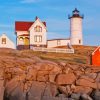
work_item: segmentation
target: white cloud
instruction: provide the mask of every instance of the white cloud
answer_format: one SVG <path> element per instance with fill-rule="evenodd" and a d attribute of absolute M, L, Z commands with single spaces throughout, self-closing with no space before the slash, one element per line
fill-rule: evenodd
<path fill-rule="evenodd" d="M 41 1 L 39 0 L 21 0 L 21 3 L 35 3 Z"/>
<path fill-rule="evenodd" d="M 12 28 L 13 26 L 6 24 L 0 24 L 0 28 Z"/>

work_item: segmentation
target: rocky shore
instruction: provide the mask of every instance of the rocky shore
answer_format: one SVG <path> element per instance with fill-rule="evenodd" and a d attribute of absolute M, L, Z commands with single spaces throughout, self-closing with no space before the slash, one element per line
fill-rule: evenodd
<path fill-rule="evenodd" d="M 33 55 L 29 55 L 27 56 L 25 55 L 21 56 L 22 54 L 16 51 L 13 52 L 8 50 L 8 51 L 3 54 L 3 52 L 0 56 L 0 100 L 100 100 L 100 67 L 97 67 L 85 64 L 74 64 L 63 62 L 55 62 L 48 60 L 44 60 L 37 57 Z"/>

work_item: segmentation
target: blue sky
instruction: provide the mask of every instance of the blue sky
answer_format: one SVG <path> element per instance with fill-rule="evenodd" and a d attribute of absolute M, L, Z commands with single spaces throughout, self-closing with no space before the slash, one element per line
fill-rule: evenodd
<path fill-rule="evenodd" d="M 68 17 L 68 14 L 71 14 L 75 7 L 76 9 L 76 6 L 85 17 L 83 21 L 83 26 L 84 44 L 87 45 L 100 45 L 100 0 L 0 0 L 0 36 L 2 33 L 6 33 L 10 39 L 11 38 L 14 42 L 16 41 L 16 37 L 14 33 L 14 25 L 15 21 L 34 21 L 35 17 L 37 16 L 42 20 L 47 22 L 48 34 L 48 39 L 55 38 L 68 38 L 70 35 L 70 25 Z"/>

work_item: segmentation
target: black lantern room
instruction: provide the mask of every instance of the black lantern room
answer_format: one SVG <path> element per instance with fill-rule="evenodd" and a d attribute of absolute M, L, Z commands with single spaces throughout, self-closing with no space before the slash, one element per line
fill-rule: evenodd
<path fill-rule="evenodd" d="M 82 18 L 83 20 L 84 16 L 82 15 L 80 15 L 80 11 L 79 10 L 78 11 L 76 7 L 74 11 L 73 10 L 71 17 L 69 14 L 68 17 L 69 19 L 74 18 Z"/>

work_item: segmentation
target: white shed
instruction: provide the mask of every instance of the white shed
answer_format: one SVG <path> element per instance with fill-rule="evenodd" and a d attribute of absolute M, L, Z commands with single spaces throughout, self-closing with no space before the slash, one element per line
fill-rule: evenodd
<path fill-rule="evenodd" d="M 5 35 L 7 34 L 2 34 L 0 37 L 0 48 L 10 48 L 15 49 L 15 44 Z"/>

